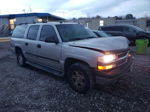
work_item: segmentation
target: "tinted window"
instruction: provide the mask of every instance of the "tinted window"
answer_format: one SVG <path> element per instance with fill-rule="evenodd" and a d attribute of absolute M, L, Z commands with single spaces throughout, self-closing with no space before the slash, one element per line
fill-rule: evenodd
<path fill-rule="evenodd" d="M 113 31 L 111 29 L 113 28 L 110 27 L 101 27 L 102 30 L 107 31 Z"/>
<path fill-rule="evenodd" d="M 124 27 L 123 30 L 124 32 L 135 33 L 136 33 L 136 30 L 131 27 Z"/>
<path fill-rule="evenodd" d="M 46 26 L 43 26 L 41 32 L 39 41 L 40 40 L 41 41 L 45 41 L 46 38 L 57 38 L 56 32 L 55 31 L 53 27 L 48 25 L 44 25 Z"/>
<path fill-rule="evenodd" d="M 27 27 L 27 25 L 21 25 L 17 26 L 13 32 L 12 37 L 19 38 L 23 38 Z"/>
<path fill-rule="evenodd" d="M 112 31 L 123 31 L 123 27 L 121 26 L 114 26 L 116 27 L 112 27 Z"/>
<path fill-rule="evenodd" d="M 123 31 L 123 27 L 119 26 L 111 26 L 109 27 L 102 27 L 101 29 L 105 31 Z"/>
<path fill-rule="evenodd" d="M 32 25 L 34 26 L 30 26 L 28 33 L 27 38 L 32 40 L 36 40 L 39 28 L 39 25 Z"/>

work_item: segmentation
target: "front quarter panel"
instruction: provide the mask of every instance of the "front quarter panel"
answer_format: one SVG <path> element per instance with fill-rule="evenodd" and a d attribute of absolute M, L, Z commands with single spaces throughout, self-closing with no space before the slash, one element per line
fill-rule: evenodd
<path fill-rule="evenodd" d="M 97 61 L 98 57 L 104 55 L 101 53 L 96 51 L 83 48 L 74 47 L 69 45 L 63 45 L 62 50 L 62 55 L 63 59 L 61 60 L 64 60 L 64 63 L 67 58 L 72 58 L 80 60 L 87 63 L 91 68 L 96 68 L 97 66 Z"/>

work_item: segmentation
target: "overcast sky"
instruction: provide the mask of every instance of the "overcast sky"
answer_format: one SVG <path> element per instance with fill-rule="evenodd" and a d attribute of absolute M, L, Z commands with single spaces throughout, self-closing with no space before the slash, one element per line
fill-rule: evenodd
<path fill-rule="evenodd" d="M 148 16 L 150 16 L 150 0 L 0 0 L 0 14 L 12 14 L 21 13 L 25 12 L 22 10 L 26 10 L 24 11 L 29 13 L 31 8 L 32 12 L 46 12 L 59 16 L 67 18 L 80 17 L 90 17 L 98 15 L 105 17 L 110 16 L 120 16 L 125 15 L 130 13 L 137 17 Z"/>

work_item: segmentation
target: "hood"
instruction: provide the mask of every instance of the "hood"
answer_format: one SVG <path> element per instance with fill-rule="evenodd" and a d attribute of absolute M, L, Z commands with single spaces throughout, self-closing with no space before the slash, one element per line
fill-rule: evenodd
<path fill-rule="evenodd" d="M 88 39 L 82 40 L 71 42 L 69 42 L 69 44 L 70 46 L 84 48 L 94 50 L 105 51 L 103 52 L 110 51 L 118 51 L 128 49 L 128 40 L 124 37 L 119 36 L 115 37 L 103 38 L 98 38 Z"/>

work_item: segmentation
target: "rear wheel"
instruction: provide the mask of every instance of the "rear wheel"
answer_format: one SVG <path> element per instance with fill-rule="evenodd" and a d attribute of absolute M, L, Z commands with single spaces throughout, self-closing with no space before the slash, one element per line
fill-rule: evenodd
<path fill-rule="evenodd" d="M 21 50 L 18 50 L 16 53 L 17 60 L 17 64 L 20 66 L 25 66 L 25 59 Z"/>
<path fill-rule="evenodd" d="M 85 93 L 91 89 L 93 88 L 93 82 L 91 69 L 85 64 L 83 63 L 74 63 L 76 64 L 71 65 L 68 70 L 67 75 L 69 83 L 73 90 L 74 90 L 80 93 Z"/>

